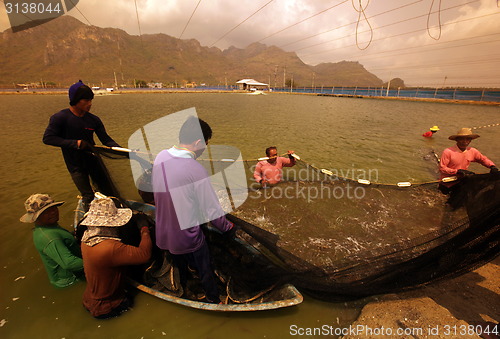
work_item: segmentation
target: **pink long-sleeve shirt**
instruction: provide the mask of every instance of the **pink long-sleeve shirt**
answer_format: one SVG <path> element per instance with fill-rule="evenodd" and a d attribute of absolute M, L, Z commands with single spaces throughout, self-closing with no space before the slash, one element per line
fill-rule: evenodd
<path fill-rule="evenodd" d="M 496 166 L 493 162 L 476 149 L 472 147 L 467 147 L 465 151 L 462 151 L 455 145 L 444 150 L 441 157 L 440 166 L 440 179 L 456 175 L 458 170 L 461 169 L 467 170 L 471 162 L 477 162 L 481 164 L 486 167 Z M 446 186 L 451 186 L 455 183 L 453 182 L 449 183 L 441 183 Z"/>
<path fill-rule="evenodd" d="M 253 175 L 256 181 L 259 182 L 263 179 L 267 180 L 271 184 L 276 184 L 282 180 L 282 167 L 291 167 L 295 165 L 295 161 L 291 159 L 283 157 L 278 157 L 273 165 L 266 160 L 261 161 L 257 164 Z"/>

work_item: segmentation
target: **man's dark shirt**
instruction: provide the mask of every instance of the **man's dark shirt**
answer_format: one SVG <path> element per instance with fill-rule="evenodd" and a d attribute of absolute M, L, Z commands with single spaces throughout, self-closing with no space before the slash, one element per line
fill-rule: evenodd
<path fill-rule="evenodd" d="M 99 140 L 105 145 L 111 147 L 118 147 L 119 145 L 107 134 L 104 126 L 99 117 L 88 112 L 82 117 L 78 117 L 71 112 L 70 109 L 64 109 L 53 115 L 50 119 L 49 124 L 45 131 L 43 138 L 43 142 L 48 145 L 56 146 L 61 148 L 65 162 L 69 172 L 74 172 L 81 168 L 85 168 L 88 160 L 91 155 L 84 151 L 78 149 L 77 144 L 77 140 L 84 140 L 90 144 L 95 145 L 93 137 L 94 133 L 98 136 Z"/>

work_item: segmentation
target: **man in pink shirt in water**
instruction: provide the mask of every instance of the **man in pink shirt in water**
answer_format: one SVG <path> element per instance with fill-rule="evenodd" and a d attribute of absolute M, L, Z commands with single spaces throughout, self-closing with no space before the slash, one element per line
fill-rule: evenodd
<path fill-rule="evenodd" d="M 253 175 L 256 181 L 260 183 L 265 188 L 267 184 L 271 184 L 271 185 L 279 183 L 282 179 L 282 167 L 291 167 L 295 165 L 295 159 L 292 155 L 295 151 L 288 151 L 288 158 L 278 156 L 276 147 L 273 146 L 266 149 L 266 153 L 268 160 L 261 161 L 257 164 Z"/>
<path fill-rule="evenodd" d="M 456 175 L 459 178 L 469 175 L 476 174 L 467 170 L 471 162 L 477 162 L 490 169 L 490 173 L 498 172 L 498 169 L 493 162 L 476 149 L 472 147 L 468 147 L 471 141 L 479 137 L 479 134 L 474 134 L 470 128 L 462 128 L 457 134 L 450 136 L 449 139 L 456 141 L 456 145 L 445 149 L 442 154 L 440 164 L 440 179 Z M 443 193 L 448 194 L 456 184 L 458 182 L 454 181 L 447 183 L 440 183 L 439 188 Z"/>

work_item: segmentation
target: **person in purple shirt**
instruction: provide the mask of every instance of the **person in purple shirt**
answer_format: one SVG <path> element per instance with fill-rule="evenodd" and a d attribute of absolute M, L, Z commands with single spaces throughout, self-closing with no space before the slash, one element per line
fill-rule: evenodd
<path fill-rule="evenodd" d="M 69 88 L 70 107 L 59 112 L 51 116 L 49 123 L 43 136 L 43 142 L 48 145 L 60 147 L 68 170 L 76 186 L 82 195 L 85 208 L 87 209 L 94 196 L 89 176 L 98 187 L 99 191 L 107 195 L 114 195 L 105 176 L 98 163 L 96 157 L 89 152 L 95 144 L 93 136 L 95 133 L 103 144 L 110 147 L 120 147 L 107 133 L 103 124 L 99 117 L 89 112 L 92 105 L 92 101 L 94 97 L 93 91 L 80 80 Z"/>
<path fill-rule="evenodd" d="M 209 221 L 222 232 L 228 232 L 233 235 L 236 229 L 233 223 L 227 220 L 213 189 L 207 172 L 196 159 L 203 153 L 213 132 L 205 121 L 192 116 L 184 123 L 179 133 L 179 144 L 159 153 L 154 162 L 152 178 L 156 211 L 156 244 L 160 249 L 167 250 L 172 254 L 174 263 L 179 269 L 182 285 L 186 286 L 188 266 L 196 270 L 201 281 L 208 302 L 215 303 L 220 303 L 219 293 L 213 271 L 211 267 L 209 249 L 200 225 Z"/>

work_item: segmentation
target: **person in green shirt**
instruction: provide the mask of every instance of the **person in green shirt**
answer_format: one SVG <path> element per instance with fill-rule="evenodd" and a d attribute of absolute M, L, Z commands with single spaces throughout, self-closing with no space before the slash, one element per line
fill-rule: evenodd
<path fill-rule="evenodd" d="M 33 236 L 34 244 L 40 255 L 48 275 L 50 283 L 56 287 L 61 288 L 69 286 L 80 280 L 84 280 L 83 263 L 80 247 L 73 235 L 58 224 L 59 218 L 59 212 L 58 207 L 65 202 L 55 202 L 48 194 L 33 194 L 26 200 L 25 205 L 27 213 L 20 218 L 20 222 L 30 223 L 34 223 Z"/>

